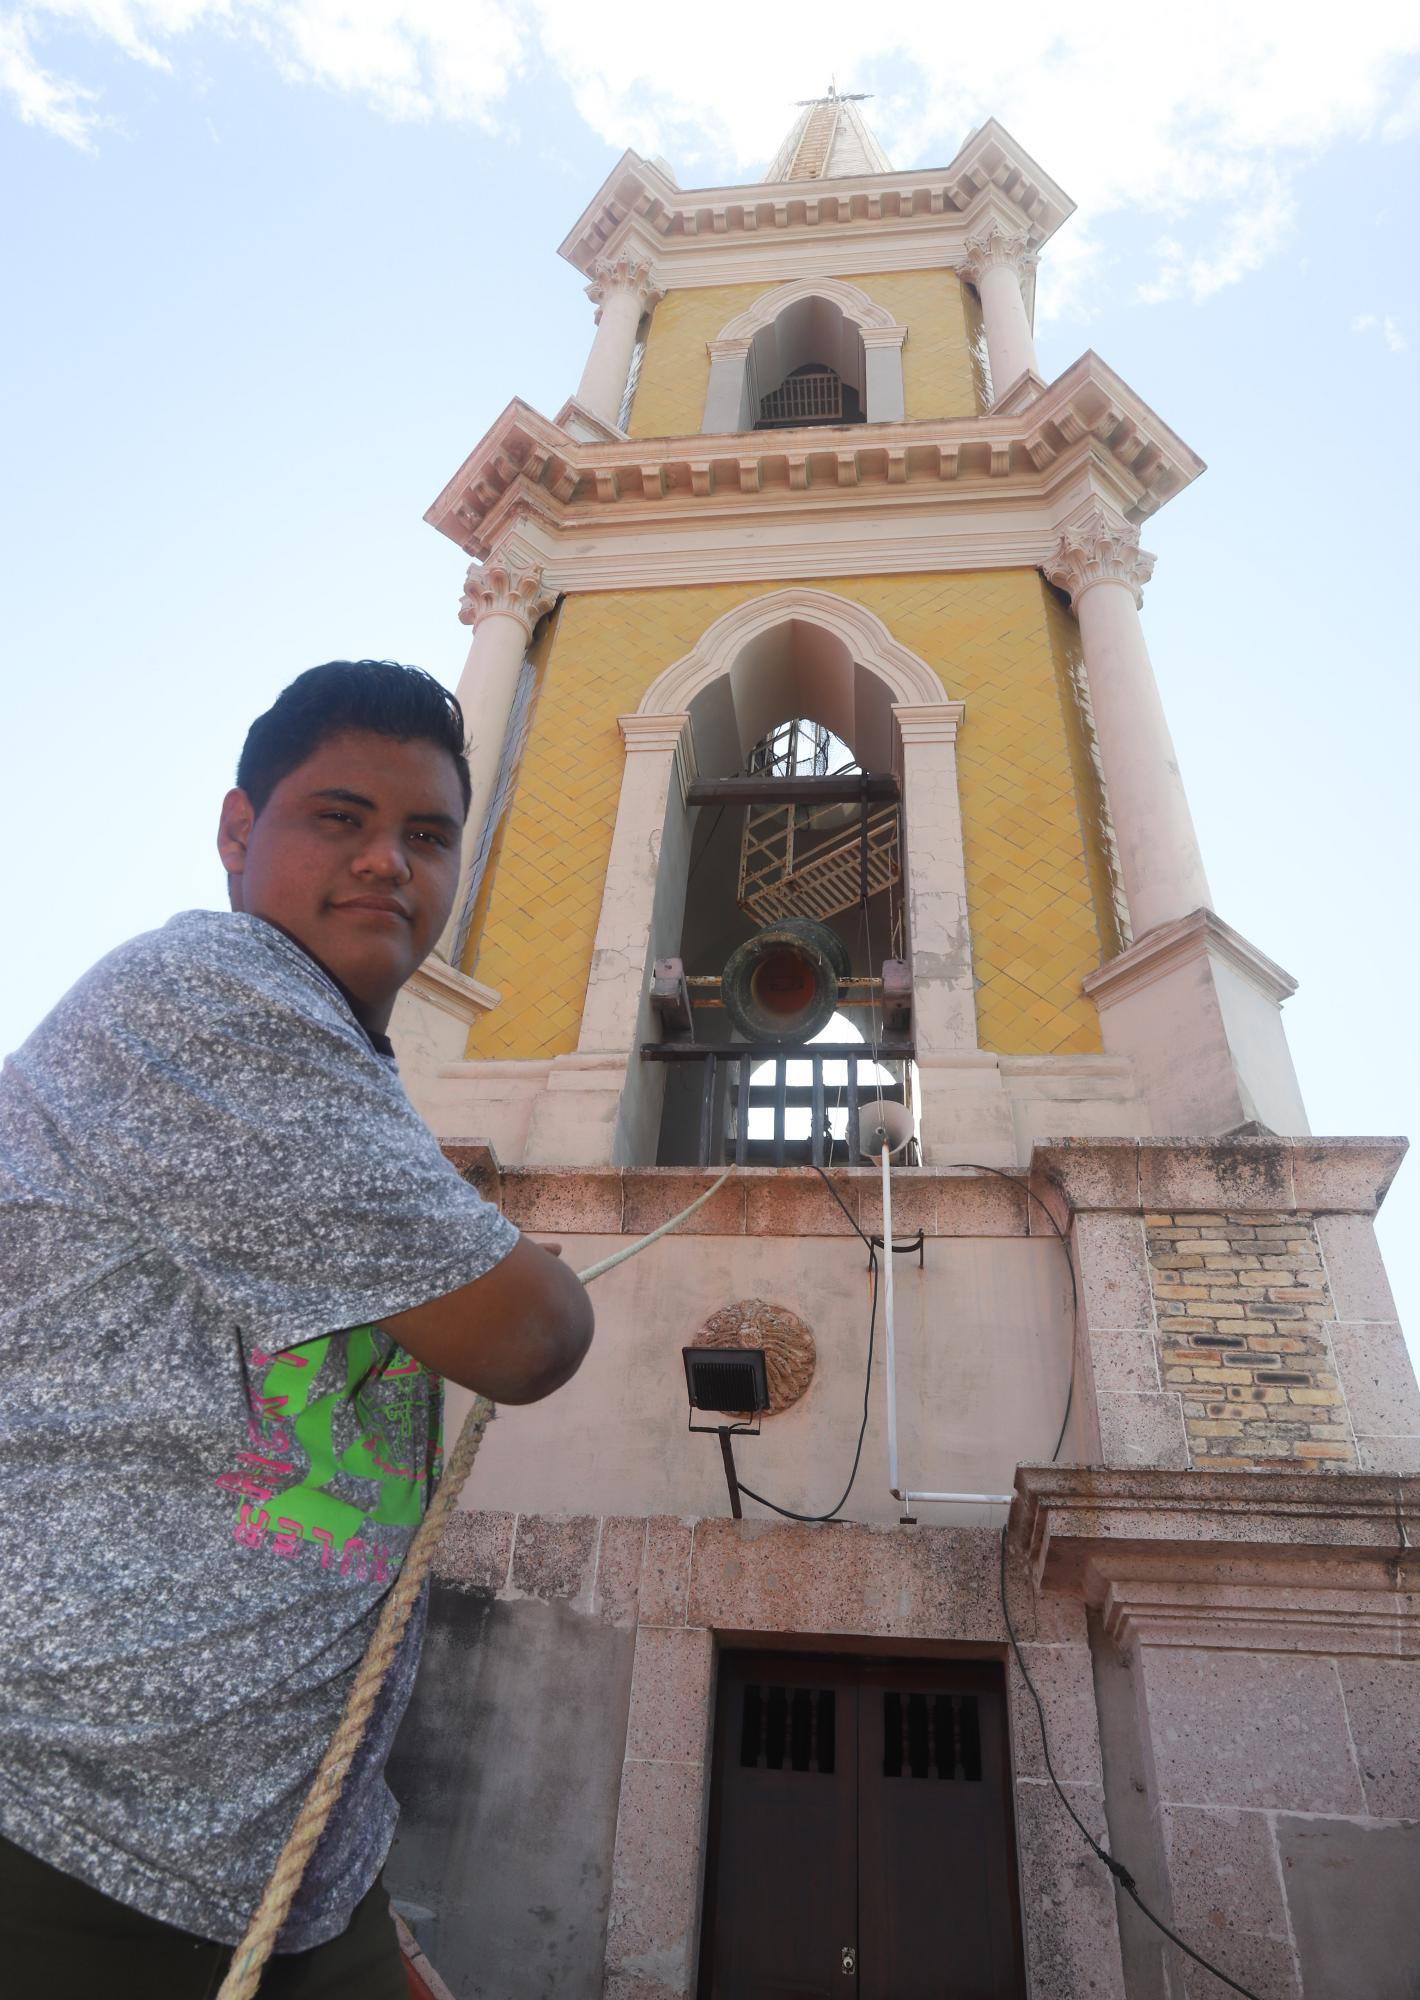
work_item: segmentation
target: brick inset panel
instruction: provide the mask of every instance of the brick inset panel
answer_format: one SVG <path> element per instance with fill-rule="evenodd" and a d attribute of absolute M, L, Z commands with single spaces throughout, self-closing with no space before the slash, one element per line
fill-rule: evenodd
<path fill-rule="evenodd" d="M 1149 1214 L 1145 1218 L 1163 1385 L 1179 1391 L 1192 1463 L 1241 1467 L 1290 1463 L 1297 1469 L 1334 1470 L 1357 1465 L 1355 1442 L 1335 1370 L 1326 1324 L 1337 1318 L 1311 1217 L 1271 1213 L 1199 1214 Z"/>

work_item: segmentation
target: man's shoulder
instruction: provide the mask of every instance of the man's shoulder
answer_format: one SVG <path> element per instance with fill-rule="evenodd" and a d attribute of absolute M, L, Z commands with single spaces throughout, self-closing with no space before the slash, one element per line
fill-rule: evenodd
<path fill-rule="evenodd" d="M 193 1014 L 208 1018 L 231 1007 L 246 1011 L 265 1009 L 339 1017 L 348 1012 L 336 988 L 299 947 L 263 919 L 232 912 L 189 910 L 176 915 L 160 928 L 130 938 L 97 962 L 70 992 L 60 1010 L 95 1016 L 113 1026 L 126 1017 L 166 1022 L 170 1029 Z"/>

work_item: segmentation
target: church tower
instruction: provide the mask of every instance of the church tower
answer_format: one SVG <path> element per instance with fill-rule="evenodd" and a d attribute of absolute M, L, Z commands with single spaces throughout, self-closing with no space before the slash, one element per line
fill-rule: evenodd
<path fill-rule="evenodd" d="M 1280 1017 L 1292 979 L 1216 913 L 1143 635 L 1147 520 L 1204 470 L 1198 456 L 1092 351 L 1046 382 L 1033 345 L 1034 271 L 1073 203 L 993 119 L 943 168 L 893 171 L 852 96 L 806 101 L 761 183 L 683 191 L 665 162 L 624 153 L 561 245 L 597 311 L 579 387 L 552 419 L 514 399 L 426 516 L 470 561 L 462 604 L 474 793 L 455 917 L 394 1022 L 409 1089 L 453 1159 L 524 1227 L 559 1234 L 578 1269 L 657 1226 L 732 1171 L 686 1226 L 598 1282 L 594 1354 L 568 1391 L 493 1428 L 441 1565 L 429 1659 L 395 1771 L 407 1818 L 389 1873 L 454 1990 L 651 2000 L 746 1993 L 939 1994 L 949 1961 L 976 1995 L 1148 2000 L 1217 1990 L 1116 1887 L 1065 1808 L 1126 1862 L 1147 1905 L 1243 1988 L 1319 2000 L 1385 1985 L 1413 1945 L 1413 1900 L 1383 1889 L 1412 1869 L 1420 1796 L 1399 1746 L 1419 1692 L 1413 1579 L 1420 1409 L 1371 1228 L 1399 1142 L 1311 1138 Z M 694 1353 L 721 1355 L 758 1413 L 697 1401 Z M 1060 1794 L 1045 1763 L 1027 1679 L 1040 1694 Z M 1343 1908 L 1365 1977 L 1328 1934 Z"/>

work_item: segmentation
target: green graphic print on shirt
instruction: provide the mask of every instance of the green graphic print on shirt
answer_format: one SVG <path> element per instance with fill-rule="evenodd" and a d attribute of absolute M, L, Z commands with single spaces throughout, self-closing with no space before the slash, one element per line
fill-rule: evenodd
<path fill-rule="evenodd" d="M 277 1355 L 253 1354 L 252 1363 L 263 1370 L 259 1388 L 252 1386 L 247 1449 L 238 1454 L 240 1469 L 219 1476 L 218 1486 L 243 1496 L 233 1531 L 237 1543 L 292 1558 L 306 1541 L 320 1546 L 322 1569 L 338 1561 L 340 1576 L 379 1583 L 388 1582 L 423 1511 L 427 1481 L 437 1476 L 440 1378 L 402 1350 L 378 1339 L 374 1327 L 364 1326 L 343 1335 L 324 1336 Z M 387 1348 L 384 1367 L 372 1367 Z"/>

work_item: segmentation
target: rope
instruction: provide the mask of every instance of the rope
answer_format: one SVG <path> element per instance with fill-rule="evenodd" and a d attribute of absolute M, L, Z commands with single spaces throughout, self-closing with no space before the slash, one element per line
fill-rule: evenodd
<path fill-rule="evenodd" d="M 335 1807 L 432 1562 L 446 1520 L 462 1492 L 495 1409 L 491 1401 L 479 1395 L 466 1418 L 439 1485 L 408 1550 L 397 1581 L 385 1599 L 373 1636 L 357 1671 L 338 1724 L 242 1940 L 236 1948 L 216 2000 L 252 2000 L 310 1860 Z M 704 1193 L 658 1228 L 578 1274 L 584 1285 L 662 1238 L 708 1201 L 736 1169 L 731 1165 Z"/>

